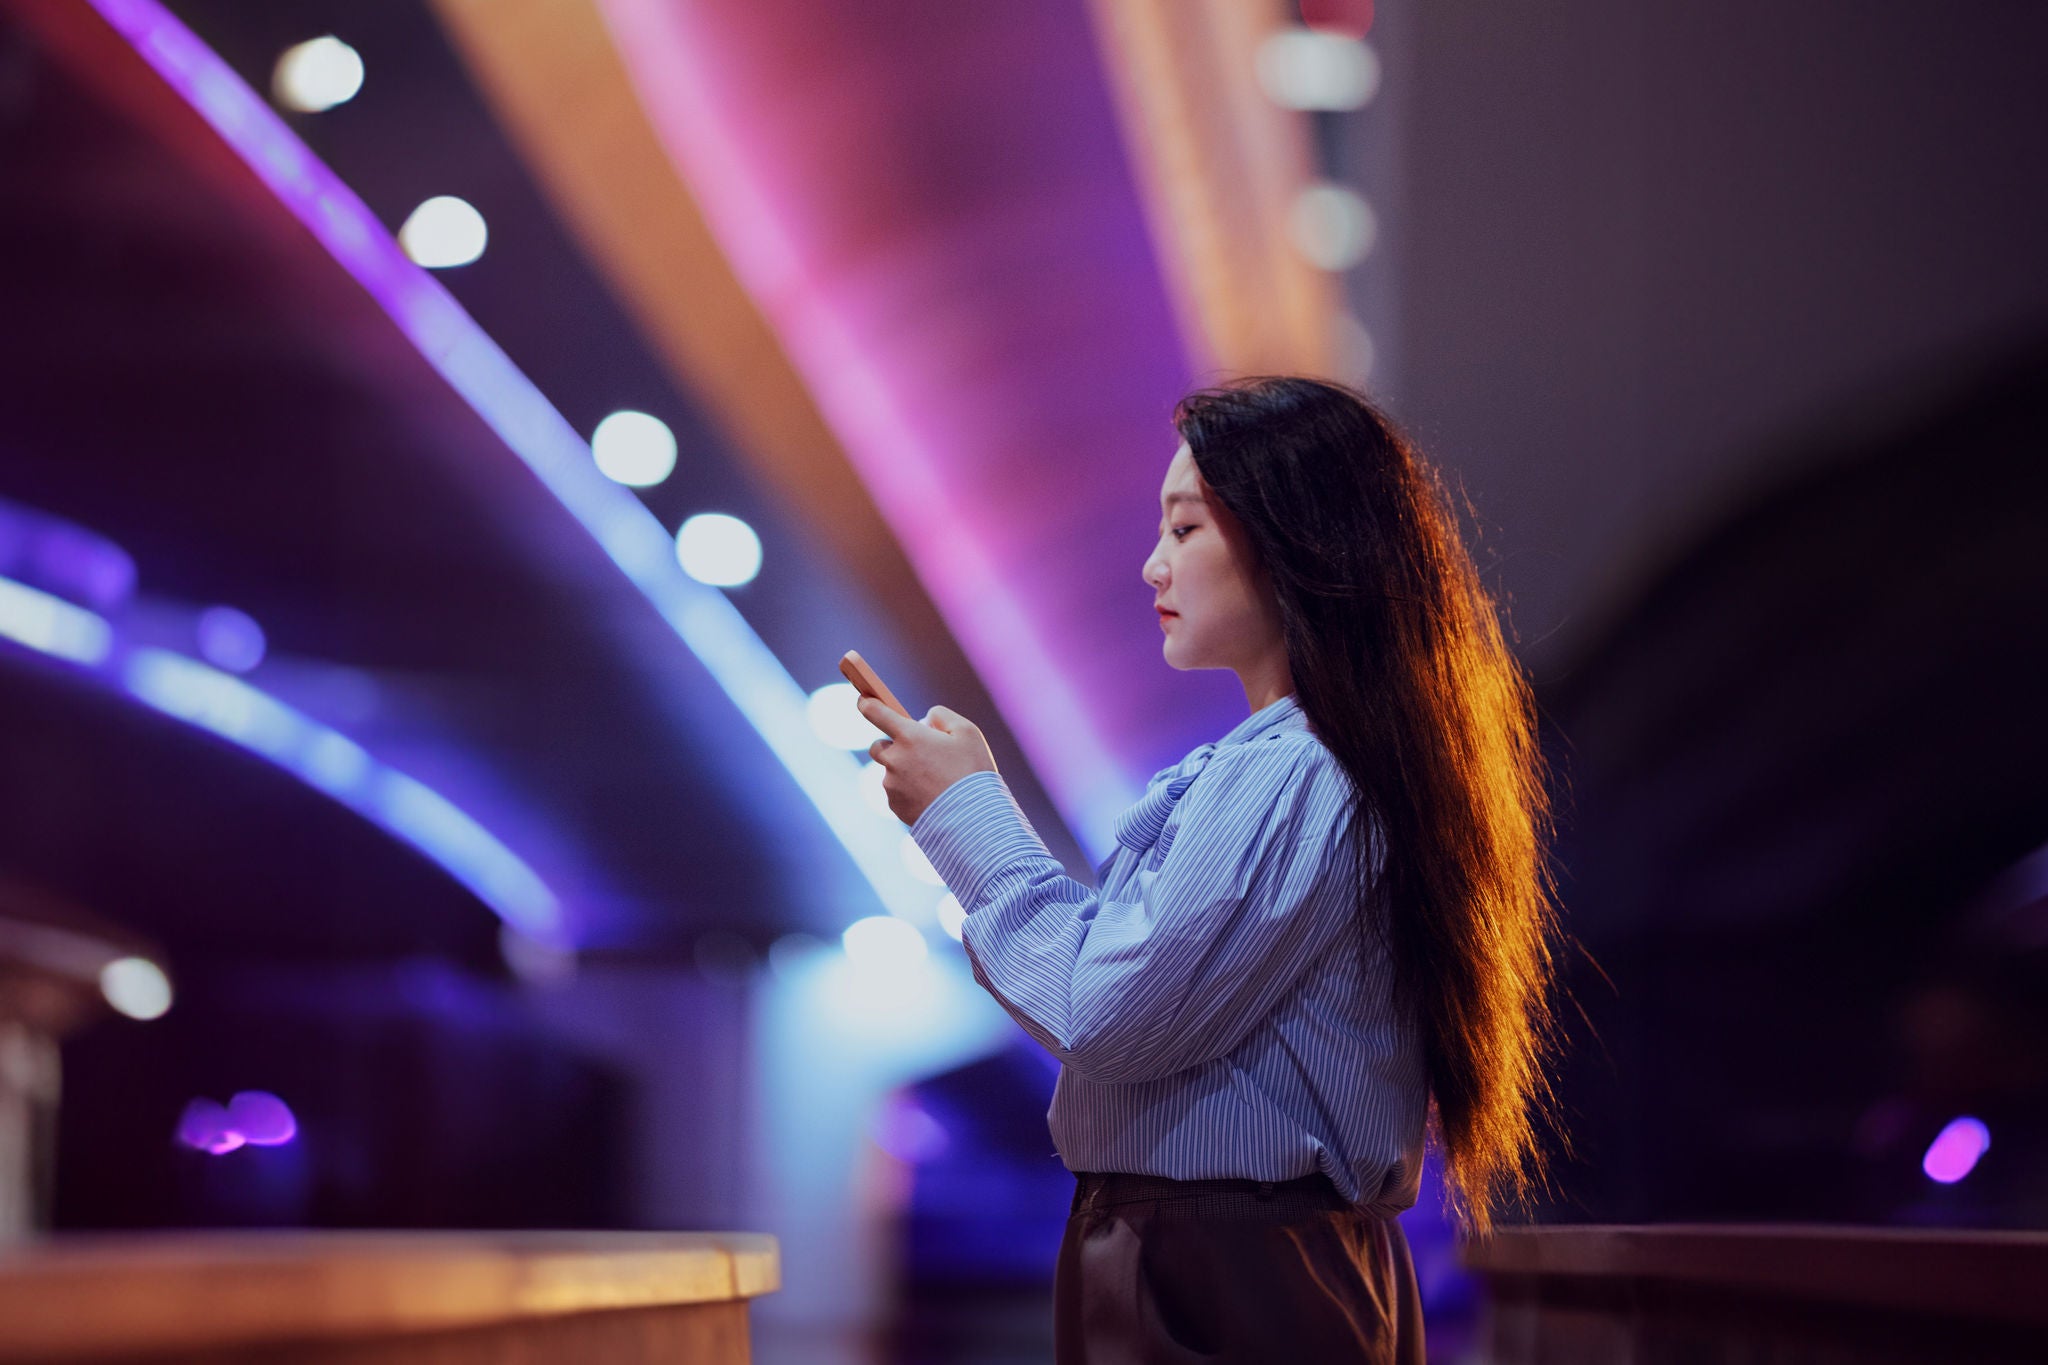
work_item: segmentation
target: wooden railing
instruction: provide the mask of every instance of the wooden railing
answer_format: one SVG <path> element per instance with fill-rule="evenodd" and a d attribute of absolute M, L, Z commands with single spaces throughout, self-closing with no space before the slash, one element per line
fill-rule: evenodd
<path fill-rule="evenodd" d="M 198 1360 L 236 1365 L 287 1361 L 309 1365 L 460 1365 L 483 1361 L 728 1364 L 749 1360 L 748 1301 L 780 1286 L 776 1239 L 754 1234 L 375 1232 L 236 1232 L 134 1236 L 67 1236 L 0 1251 L 0 1362 Z"/>
<path fill-rule="evenodd" d="M 1489 1297 L 1482 1359 L 1501 1365 L 1547 1362 L 1598 1365 L 1608 1362 L 1828 1362 L 2048 1362 L 2048 1233 L 1931 1231 L 1823 1225 L 1656 1225 L 1516 1228 L 1466 1246 L 1464 1263 L 1484 1277 Z"/>

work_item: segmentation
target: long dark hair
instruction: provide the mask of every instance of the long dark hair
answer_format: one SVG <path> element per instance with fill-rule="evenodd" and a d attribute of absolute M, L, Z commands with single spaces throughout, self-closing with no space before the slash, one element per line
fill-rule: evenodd
<path fill-rule="evenodd" d="M 1254 377 L 1189 394 L 1173 416 L 1208 487 L 1234 517 L 1274 590 L 1296 697 L 1312 729 L 1350 775 L 1357 797 L 1346 833 L 1357 875 L 1360 931 L 1376 934 L 1391 958 L 1397 1007 L 1420 1028 L 1429 1073 L 1432 1138 L 1443 1153 L 1446 1202 L 1468 1232 L 1487 1233 L 1495 1203 L 1526 1204 L 1549 1170 L 1539 1126 L 1563 1135 L 1548 1074 L 1555 1055 L 1558 933 L 1548 767 L 1537 741 L 1535 701 L 1463 541 L 1441 478 L 1370 399 L 1337 384 L 1297 377 Z M 1378 875 L 1371 863 L 1373 825 L 1383 837 Z"/>

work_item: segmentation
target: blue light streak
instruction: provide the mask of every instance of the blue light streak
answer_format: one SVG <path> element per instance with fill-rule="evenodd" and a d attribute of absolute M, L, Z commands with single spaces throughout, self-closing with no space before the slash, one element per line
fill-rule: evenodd
<path fill-rule="evenodd" d="M 420 851 L 463 884 L 505 922 L 544 944 L 564 946 L 565 934 L 559 899 L 530 867 L 465 811 L 416 779 L 375 759 L 359 744 L 237 676 L 155 645 L 122 647 L 110 623 L 99 615 L 10 579 L 0 578 L 0 637 L 103 676 L 154 710 L 233 742 L 321 790 Z"/>
<path fill-rule="evenodd" d="M 0 579 L 0 635 L 43 653 L 78 664 L 95 667 L 105 661 L 111 648 L 112 634 L 108 622 L 99 615 L 53 595 L 8 579 Z"/>
<path fill-rule="evenodd" d="M 859 790 L 860 760 L 822 744 L 807 725 L 807 695 L 719 589 L 694 581 L 678 564 L 672 536 L 632 492 L 602 475 L 585 440 L 435 278 L 411 261 L 366 206 L 219 57 L 155 0 L 88 0 L 92 5 L 197 112 L 391 317 L 424 357 L 543 483 L 682 638 L 781 762 L 848 852 L 887 912 L 918 923 L 930 922 L 939 891 L 912 877 L 896 855 L 903 825 L 868 808 Z M 868 913 L 866 907 L 848 907 L 850 921 Z"/>
<path fill-rule="evenodd" d="M 420 781 L 372 758 L 361 746 L 234 675 L 164 649 L 138 646 L 127 653 L 121 679 L 129 692 L 153 708 L 240 745 L 324 791 L 425 854 L 471 890 L 505 922 L 536 939 L 556 945 L 563 940 L 562 910 L 556 897 L 529 866 L 467 813 Z"/>

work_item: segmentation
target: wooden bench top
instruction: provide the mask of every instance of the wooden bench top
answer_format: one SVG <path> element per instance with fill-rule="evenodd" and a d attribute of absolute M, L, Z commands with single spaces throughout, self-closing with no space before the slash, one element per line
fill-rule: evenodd
<path fill-rule="evenodd" d="M 1466 1244 L 1463 1263 L 1490 1278 L 1649 1280 L 1820 1302 L 2048 1325 L 2048 1232 L 1901 1228 L 1826 1224 L 1666 1224 L 1628 1226 L 1568 1225 L 1504 1228 L 1487 1240 Z"/>
<path fill-rule="evenodd" d="M 733 1303 L 774 1291 L 780 1284 L 778 1245 L 771 1235 L 739 1233 L 376 1231 L 246 1231 L 147 1234 L 71 1234 L 0 1249 L 0 1358 L 80 1359 L 132 1352 L 387 1335 L 504 1323 L 602 1310 Z"/>

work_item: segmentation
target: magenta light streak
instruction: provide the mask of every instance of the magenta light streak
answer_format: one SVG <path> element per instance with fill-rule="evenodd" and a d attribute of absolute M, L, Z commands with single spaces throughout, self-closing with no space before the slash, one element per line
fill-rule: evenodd
<path fill-rule="evenodd" d="M 958 40 L 964 27 L 932 3 L 932 47 L 894 36 L 839 55 L 804 89 L 799 52 L 852 29 L 842 10 L 799 0 L 732 9 L 655 0 L 599 0 L 646 111 L 748 293 L 758 301 L 901 544 L 1079 839 L 1101 857 L 1116 813 L 1136 796 L 1161 744 L 1208 728 L 1167 685 L 1139 572 L 1157 481 L 1174 444 L 1159 397 L 1184 360 L 1143 235 L 1119 235 L 1141 217 L 1120 163 L 1103 164 L 1099 147 L 1115 147 L 1107 104 L 1090 103 L 1101 78 L 1085 56 L 1045 73 L 1023 55 Z M 862 136 L 885 140 L 949 97 L 968 131 L 937 143 L 1023 153 L 980 176 L 904 169 L 905 157 L 876 156 L 874 174 L 847 172 Z M 1083 5 L 1009 11 L 1038 54 L 1072 52 L 1069 36 L 1088 41 Z M 1060 545 L 1017 526 L 1036 512 L 1056 513 L 1068 538 Z M 1064 100 L 1060 129 L 1034 129 L 1028 110 L 1036 100 Z M 1095 540 L 1074 540 L 1079 525 L 1119 529 Z M 1097 695 L 1108 681 L 1134 704 Z M 893 34 L 908 33 L 911 16 L 899 8 Z"/>
<path fill-rule="evenodd" d="M 1926 1176 L 1940 1183 L 1953 1184 L 1969 1174 L 1991 1144 L 1987 1126 L 1976 1118 L 1965 1116 L 1951 1120 L 1941 1131 L 1927 1149 L 1922 1165 Z"/>
<path fill-rule="evenodd" d="M 888 397 L 884 380 L 855 340 L 823 309 L 810 309 L 786 333 L 791 350 L 801 356 L 807 381 L 832 425 L 850 444 L 872 453 L 862 466 L 865 481 L 894 525 L 920 528 L 902 540 L 934 598 L 948 607 L 948 622 L 973 659 L 1004 659 L 1003 666 L 985 675 L 990 694 L 1003 712 L 1036 738 L 1033 760 L 1095 860 L 1105 857 L 1114 843 L 1108 834 L 1117 815 L 1141 795 L 1114 759 L 1093 718 L 1042 639 L 1039 626 L 1018 598 L 1013 579 L 1002 572 L 945 492 L 930 445 Z"/>

